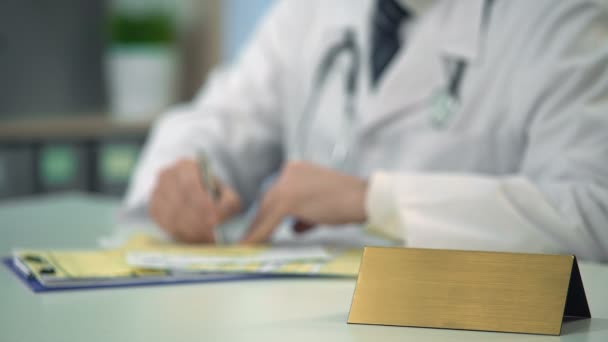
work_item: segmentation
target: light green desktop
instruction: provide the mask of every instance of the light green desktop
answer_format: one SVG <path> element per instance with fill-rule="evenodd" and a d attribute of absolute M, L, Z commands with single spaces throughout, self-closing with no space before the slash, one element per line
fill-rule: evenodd
<path fill-rule="evenodd" d="M 307 279 L 255 280 L 184 285 L 77 291 L 35 294 L 4 267 L 0 268 L 0 341 L 14 342 L 29 341 L 130 341 L 357 341 L 556 341 L 608 341 L 608 266 L 582 262 L 581 268 L 583 281 L 591 309 L 592 319 L 564 323 L 562 337 L 398 327 L 350 325 L 346 323 L 355 283 L 355 279 Z M 116 227 L 116 217 L 120 202 L 116 199 L 75 194 L 68 194 L 0 202 L 0 255 L 9 256 L 13 248 L 23 247 L 40 248 L 98 248 L 98 239 L 111 233 Z"/>

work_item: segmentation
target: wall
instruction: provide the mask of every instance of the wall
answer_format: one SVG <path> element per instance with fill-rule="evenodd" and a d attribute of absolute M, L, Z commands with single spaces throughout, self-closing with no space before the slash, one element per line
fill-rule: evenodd
<path fill-rule="evenodd" d="M 106 104 L 103 82 L 104 17 L 107 0 L 62 0 L 44 1 L 22 0 L 2 0 L 0 7 L 0 83 L 0 120 L 26 116 L 31 117 L 103 112 Z M 191 65 L 185 72 L 185 90 L 181 100 L 185 100 L 194 93 L 200 85 L 208 68 L 219 60 L 228 61 L 233 60 L 249 37 L 259 19 L 270 5 L 273 0 L 179 0 L 183 21 L 201 21 L 205 23 L 218 20 L 216 6 L 221 6 L 222 16 L 219 25 L 221 32 L 206 25 L 207 32 L 200 35 L 194 34 L 187 46 L 197 46 L 193 41 L 198 41 L 204 51 L 188 54 L 184 60 Z M 222 35 L 217 43 L 212 35 Z M 219 54 L 211 50 L 222 49 Z"/>
<path fill-rule="evenodd" d="M 222 0 L 223 21 L 222 28 L 223 34 L 222 47 L 222 57 L 225 62 L 233 61 L 254 30 L 259 20 L 271 5 L 274 0 Z"/>
<path fill-rule="evenodd" d="M 27 113 L 33 115 L 98 110 L 103 107 L 104 97 L 102 86 L 101 57 L 103 38 L 103 0 L 61 0 L 43 1 L 21 0 L 2 0 L 0 7 L 0 76 L 0 120 L 21 113 Z"/>

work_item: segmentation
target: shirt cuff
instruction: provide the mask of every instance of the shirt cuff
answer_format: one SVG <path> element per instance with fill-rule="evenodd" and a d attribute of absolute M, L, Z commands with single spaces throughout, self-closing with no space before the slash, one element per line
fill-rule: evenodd
<path fill-rule="evenodd" d="M 406 242 L 406 228 L 404 220 L 402 219 L 396 197 L 393 189 L 392 178 L 387 173 L 381 172 L 377 172 L 372 175 L 369 182 L 368 192 L 366 198 L 366 208 L 368 219 L 367 227 L 366 228 L 368 232 L 379 235 L 386 238 Z"/>

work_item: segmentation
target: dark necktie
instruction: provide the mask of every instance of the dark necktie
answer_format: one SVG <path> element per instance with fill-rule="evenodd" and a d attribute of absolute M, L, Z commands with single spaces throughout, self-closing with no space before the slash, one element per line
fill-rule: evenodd
<path fill-rule="evenodd" d="M 372 33 L 371 67 L 372 77 L 372 85 L 376 86 L 383 72 L 400 48 L 400 29 L 402 21 L 410 17 L 410 13 L 394 0 L 377 0 L 377 3 L 373 18 Z"/>

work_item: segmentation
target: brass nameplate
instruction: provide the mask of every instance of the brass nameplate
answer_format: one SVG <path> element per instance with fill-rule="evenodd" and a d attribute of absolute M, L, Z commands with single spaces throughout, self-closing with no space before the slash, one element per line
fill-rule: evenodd
<path fill-rule="evenodd" d="M 591 318 L 576 259 L 573 255 L 553 255 L 420 249 L 366 247 L 364 253 L 347 323 L 457 329 L 559 335 L 564 317 Z"/>

